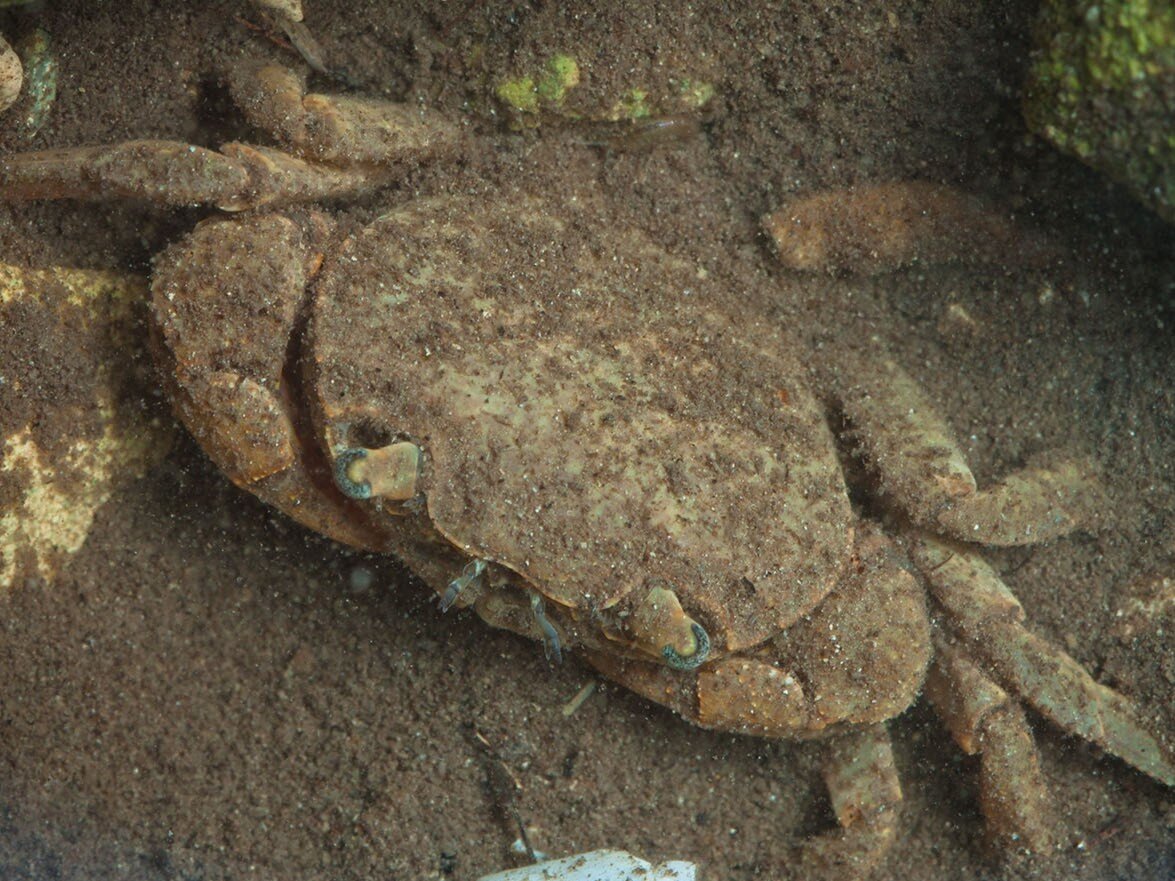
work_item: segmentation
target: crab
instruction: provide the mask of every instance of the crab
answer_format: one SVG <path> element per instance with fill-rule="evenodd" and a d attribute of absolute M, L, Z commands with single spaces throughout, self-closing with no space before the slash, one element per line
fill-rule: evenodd
<path fill-rule="evenodd" d="M 1175 785 L 1175 762 L 1125 697 L 1097 683 L 1073 658 L 1025 629 L 1023 608 L 976 548 L 1047 542 L 1089 525 L 1100 503 L 1095 466 L 1081 457 L 1051 456 L 980 490 L 948 428 L 913 380 L 875 342 L 808 351 L 769 318 L 768 291 L 719 282 L 612 217 L 595 191 L 567 193 L 560 201 L 526 191 L 411 199 L 350 234 L 312 203 L 366 193 L 416 164 L 458 157 L 469 139 L 457 125 L 390 102 L 305 94 L 300 78 L 280 67 L 260 67 L 237 74 L 232 93 L 248 117 L 287 149 L 228 143 L 218 151 L 158 140 L 18 155 L 0 158 L 0 199 L 139 197 L 172 204 L 211 203 L 223 209 L 157 257 L 153 283 L 153 349 L 173 408 L 199 444 L 232 481 L 309 527 L 351 546 L 397 555 L 436 591 L 443 607 L 471 608 L 489 624 L 539 639 L 554 658 L 571 649 L 612 679 L 704 727 L 786 739 L 828 739 L 825 778 L 840 827 L 803 845 L 797 871 L 868 875 L 895 842 L 901 792 L 885 725 L 925 693 L 964 751 L 979 755 L 982 806 L 991 836 L 1006 846 L 1043 853 L 1055 846 L 1047 790 L 1021 701 L 1168 786 Z M 883 518 L 864 518 L 851 504 L 839 446 L 825 411 L 830 400 L 843 412 L 884 492 Z"/>

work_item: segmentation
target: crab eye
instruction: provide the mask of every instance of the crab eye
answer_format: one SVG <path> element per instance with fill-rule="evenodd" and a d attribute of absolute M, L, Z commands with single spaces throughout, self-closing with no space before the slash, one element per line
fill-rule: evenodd
<path fill-rule="evenodd" d="M 415 497 L 420 467 L 421 449 L 411 442 L 403 441 L 374 449 L 362 447 L 345 448 L 337 453 L 334 464 L 334 479 L 340 490 L 350 498 L 361 499 L 380 497 L 395 501 L 406 501 Z"/>

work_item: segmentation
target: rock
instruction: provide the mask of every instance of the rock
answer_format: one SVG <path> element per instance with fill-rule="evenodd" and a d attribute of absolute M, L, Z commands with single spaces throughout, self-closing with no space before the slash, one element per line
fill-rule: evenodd
<path fill-rule="evenodd" d="M 1029 129 L 1123 185 L 1139 200 L 1169 222 L 1175 222 L 1175 136 L 1171 115 L 1175 102 L 1175 3 L 1141 0 L 1045 0 L 1038 19 L 1036 43 L 1025 89 L 1023 110 Z"/>
<path fill-rule="evenodd" d="M 18 99 L 23 83 L 23 68 L 19 57 L 9 44 L 0 35 L 0 113 L 8 109 Z"/>

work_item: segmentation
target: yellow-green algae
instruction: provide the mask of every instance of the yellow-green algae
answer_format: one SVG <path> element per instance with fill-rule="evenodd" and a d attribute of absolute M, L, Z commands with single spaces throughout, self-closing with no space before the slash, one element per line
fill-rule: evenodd
<path fill-rule="evenodd" d="M 569 120 L 604 122 L 632 121 L 702 109 L 713 97 L 716 91 L 712 84 L 704 80 L 686 76 L 669 80 L 669 86 L 656 88 L 645 84 L 635 84 L 620 92 L 603 95 L 577 91 L 572 93 L 581 82 L 581 67 L 572 54 L 558 53 L 550 56 L 539 70 L 526 71 L 498 82 L 494 90 L 496 98 L 517 117 L 523 118 L 525 125 L 537 125 L 540 114 L 550 114 Z"/>
<path fill-rule="evenodd" d="M 624 95 L 617 103 L 610 118 L 616 119 L 629 119 L 633 120 L 646 118 L 652 114 L 647 101 L 648 92 L 639 88 L 634 88 Z"/>
<path fill-rule="evenodd" d="M 1035 51 L 1025 91 L 1024 112 L 1030 129 L 1126 186 L 1133 194 L 1167 220 L 1175 223 L 1175 130 L 1170 109 L 1175 106 L 1175 4 L 1169 0 L 1046 0 L 1040 12 Z"/>
<path fill-rule="evenodd" d="M 708 82 L 686 78 L 679 82 L 679 93 L 682 100 L 689 108 L 700 109 L 709 103 L 715 95 L 715 87 Z"/>
<path fill-rule="evenodd" d="M 715 88 L 709 82 L 688 78 L 671 81 L 669 93 L 657 96 L 647 88 L 634 87 L 623 93 L 602 117 L 609 121 L 633 121 L 702 109 L 715 96 Z"/>
<path fill-rule="evenodd" d="M 535 75 L 527 75 L 504 80 L 497 85 L 495 92 L 498 98 L 511 109 L 521 113 L 536 113 L 541 109 L 561 106 L 569 90 L 578 85 L 580 81 L 579 65 L 574 58 L 565 54 L 557 54 L 550 57 L 542 69 Z"/>

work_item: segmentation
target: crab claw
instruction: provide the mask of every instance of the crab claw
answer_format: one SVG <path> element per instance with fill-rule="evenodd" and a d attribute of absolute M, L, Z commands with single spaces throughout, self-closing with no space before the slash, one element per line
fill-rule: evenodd
<path fill-rule="evenodd" d="M 700 666 L 708 657 L 711 645 L 709 636 L 703 627 L 696 622 L 690 622 L 692 650 L 681 654 L 671 645 L 665 645 L 662 649 L 662 655 L 669 667 L 679 670 L 693 670 Z"/>
<path fill-rule="evenodd" d="M 675 593 L 665 588 L 654 587 L 629 618 L 628 629 L 639 645 L 650 654 L 661 656 L 669 667 L 678 670 L 694 670 L 705 661 L 710 651 L 711 641 L 705 629 L 685 613 Z"/>
<path fill-rule="evenodd" d="M 336 456 L 334 470 L 335 482 L 342 492 L 350 498 L 363 499 L 377 497 L 398 501 L 406 501 L 415 497 L 420 464 L 421 449 L 413 443 L 404 441 L 373 449 L 358 447 L 345 449 Z"/>

